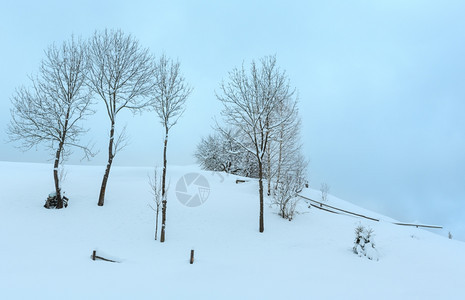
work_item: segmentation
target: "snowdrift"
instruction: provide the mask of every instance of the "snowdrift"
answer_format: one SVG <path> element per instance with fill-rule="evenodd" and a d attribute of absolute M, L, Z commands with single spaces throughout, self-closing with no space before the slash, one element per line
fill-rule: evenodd
<path fill-rule="evenodd" d="M 376 222 L 343 215 L 336 215 L 312 208 L 303 200 L 299 202 L 298 214 L 291 223 L 279 217 L 275 207 L 265 206 L 265 233 L 258 233 L 258 187 L 254 179 L 236 185 L 237 176 L 201 171 L 196 166 L 180 167 L 169 166 L 170 189 L 168 193 L 166 241 L 163 245 L 154 239 L 155 215 L 148 205 L 152 202 L 148 180 L 152 168 L 137 168 L 115 167 L 110 175 L 104 207 L 97 207 L 98 193 L 104 168 L 91 166 L 69 166 L 63 189 L 70 200 L 68 208 L 60 210 L 43 209 L 45 198 L 53 188 L 52 165 L 0 162 L 0 299 L 284 299 L 463 299 L 465 292 L 465 243 L 448 239 L 418 228 L 393 225 L 390 219 L 329 195 L 329 204 L 377 217 L 383 221 Z M 202 205 L 194 207 L 185 206 L 176 199 L 176 184 L 183 175 L 192 172 L 201 173 L 208 181 L 208 197 Z M 355 229 L 359 224 L 372 228 L 379 261 L 368 260 L 353 253 Z M 100 255 L 118 263 L 91 259 L 93 249 Z M 317 197 L 317 191 L 306 189 L 302 195 Z M 189 264 L 191 248 L 195 250 L 195 264 Z"/>

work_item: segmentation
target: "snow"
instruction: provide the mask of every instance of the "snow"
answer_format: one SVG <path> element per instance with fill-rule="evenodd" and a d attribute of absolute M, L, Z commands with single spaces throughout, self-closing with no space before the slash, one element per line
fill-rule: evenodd
<path fill-rule="evenodd" d="M 168 166 L 170 188 L 168 192 L 166 241 L 163 245 L 153 239 L 155 214 L 148 206 L 152 201 L 148 180 L 153 168 L 114 167 L 110 175 L 104 207 L 97 207 L 98 194 L 104 170 L 102 166 L 67 166 L 68 176 L 62 187 L 70 199 L 68 208 L 60 210 L 44 210 L 43 204 L 53 184 L 52 166 L 41 164 L 0 162 L 0 181 L 2 185 L 0 219 L 0 299 L 258 299 L 462 299 L 465 292 L 465 243 L 449 239 L 421 229 L 394 225 L 391 220 L 328 194 L 328 204 L 373 217 L 380 217 L 381 223 L 348 216 L 331 214 L 308 206 L 302 199 L 299 203 L 299 214 L 290 222 L 279 217 L 275 207 L 265 206 L 265 233 L 258 233 L 258 182 L 254 180 L 235 185 L 236 176 L 201 171 L 195 166 L 180 167 Z M 203 206 L 185 207 L 176 199 L 175 184 L 185 173 L 198 172 L 208 179 L 211 194 Z M 359 223 L 374 230 L 378 261 L 357 256 L 353 251 L 355 230 Z M 97 250 L 97 255 L 119 262 L 91 261 L 92 250 Z M 307 189 L 302 194 L 318 201 L 318 191 Z M 190 249 L 195 249 L 195 264 L 189 265 Z"/>

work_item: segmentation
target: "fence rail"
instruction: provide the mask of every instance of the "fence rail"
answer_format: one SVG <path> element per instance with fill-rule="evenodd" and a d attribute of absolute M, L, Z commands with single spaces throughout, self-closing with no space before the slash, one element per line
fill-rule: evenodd
<path fill-rule="evenodd" d="M 338 211 L 342 212 L 346 214 L 352 215 L 363 218 L 378 222 L 379 222 L 379 219 L 373 218 L 363 215 L 352 212 L 345 210 L 316 201 L 307 197 L 301 196 L 303 195 L 297 195 L 302 198 L 318 204 L 319 206 L 310 204 L 312 205 L 312 206 L 323 210 L 328 211 L 339 214 L 341 213 L 336 212 Z M 335 210 L 337 211 L 335 211 L 330 211 L 330 209 Z"/>
<path fill-rule="evenodd" d="M 322 210 L 336 214 L 346 214 L 354 216 L 363 218 L 374 221 L 378 222 L 381 220 L 374 218 L 370 217 L 360 214 L 356 213 L 346 210 L 335 207 L 312 199 L 301 195 L 298 195 L 299 197 L 309 201 L 311 206 Z M 415 224 L 411 223 L 391 222 L 393 224 L 403 226 L 410 226 L 420 228 L 443 229 L 443 227 L 438 225 Z"/>
<path fill-rule="evenodd" d="M 420 227 L 425 228 L 442 229 L 443 229 L 443 227 L 438 225 L 433 225 L 417 224 L 405 223 L 401 223 L 393 222 L 393 224 L 403 226 L 410 226 L 419 228 Z"/>

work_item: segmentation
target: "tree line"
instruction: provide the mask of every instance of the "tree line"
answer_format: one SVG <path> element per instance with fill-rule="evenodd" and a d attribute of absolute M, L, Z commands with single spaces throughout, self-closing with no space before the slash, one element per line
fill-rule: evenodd
<path fill-rule="evenodd" d="M 104 206 L 106 188 L 114 158 L 127 144 L 125 128 L 117 129 L 118 113 L 124 110 L 135 112 L 154 111 L 164 129 L 163 164 L 160 186 L 155 192 L 161 203 L 162 215 L 160 241 L 165 242 L 167 199 L 166 191 L 167 149 L 170 129 L 175 125 L 185 110 L 185 103 L 193 89 L 186 81 L 181 71 L 180 63 L 164 55 L 157 58 L 134 37 L 119 30 L 106 29 L 96 32 L 88 39 L 72 37 L 59 46 L 52 44 L 46 50 L 37 74 L 30 76 L 30 85 L 17 88 L 12 97 L 11 119 L 7 131 L 10 141 L 20 141 L 20 147 L 26 150 L 41 144 L 49 149 L 54 160 L 53 175 L 58 209 L 63 207 L 60 172 L 63 163 L 74 148 L 82 150 L 84 158 L 90 159 L 96 154 L 93 145 L 82 143 L 81 138 L 89 130 L 83 126 L 83 121 L 95 112 L 95 106 L 99 101 L 105 109 L 109 126 L 108 155 L 97 204 Z M 244 66 L 232 70 L 227 80 L 222 82 L 216 96 L 223 105 L 222 117 L 224 125 L 215 124 L 215 133 L 201 140 L 195 155 L 202 168 L 258 178 L 260 207 L 259 231 L 264 232 L 263 207 L 265 190 L 280 207 L 280 214 L 286 218 L 293 218 L 289 214 L 290 201 L 304 184 L 306 163 L 302 153 L 299 133 L 301 121 L 298 115 L 296 90 L 291 88 L 288 77 L 277 65 L 275 56 L 261 58 L 259 63 L 252 62 L 249 71 Z"/>

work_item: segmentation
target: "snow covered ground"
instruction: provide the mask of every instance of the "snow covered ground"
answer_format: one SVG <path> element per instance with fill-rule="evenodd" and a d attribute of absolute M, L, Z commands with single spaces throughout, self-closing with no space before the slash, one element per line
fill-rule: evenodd
<path fill-rule="evenodd" d="M 0 299 L 465 299 L 465 243 L 448 239 L 421 229 L 392 225 L 390 219 L 331 196 L 327 203 L 382 219 L 377 222 L 328 213 L 308 206 L 303 200 L 299 205 L 299 213 L 292 222 L 279 218 L 276 208 L 267 205 L 265 212 L 265 233 L 258 233 L 258 194 L 256 181 L 235 184 L 236 176 L 201 171 L 196 167 L 169 167 L 170 186 L 168 203 L 166 244 L 154 241 L 154 213 L 148 206 L 151 202 L 147 175 L 153 172 L 151 168 L 114 167 L 110 176 L 104 208 L 96 205 L 104 167 L 82 166 L 69 166 L 64 189 L 70 200 L 68 208 L 61 210 L 48 210 L 43 208 L 44 199 L 53 188 L 52 165 L 0 162 Z M 177 200 L 175 190 L 177 181 L 188 172 L 198 172 L 206 177 L 210 186 L 209 198 L 202 206 L 186 207 Z M 380 261 L 374 261 L 359 257 L 352 252 L 355 227 L 360 224 L 373 228 Z M 89 258 L 95 248 L 98 255 L 117 260 L 121 263 L 93 261 Z M 318 192 L 308 189 L 302 193 L 313 198 L 318 198 Z M 190 249 L 195 249 L 195 263 L 189 265 Z"/>

